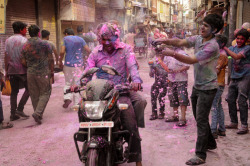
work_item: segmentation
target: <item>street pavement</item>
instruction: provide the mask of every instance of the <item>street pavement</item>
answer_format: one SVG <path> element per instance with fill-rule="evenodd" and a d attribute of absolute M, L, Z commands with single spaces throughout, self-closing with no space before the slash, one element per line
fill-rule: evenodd
<path fill-rule="evenodd" d="M 53 166 L 79 166 L 84 165 L 79 161 L 73 140 L 73 135 L 78 129 L 78 121 L 77 112 L 67 109 L 62 109 L 63 101 L 63 93 L 64 77 L 62 73 L 55 74 L 55 81 L 50 99 L 45 111 L 42 125 L 37 125 L 32 117 L 26 120 L 22 119 L 13 122 L 15 126 L 11 129 L 0 131 L 0 166 L 40 166 L 44 165 Z M 150 121 L 149 118 L 151 114 L 150 89 L 155 79 L 148 77 L 149 68 L 146 57 L 137 57 L 140 67 L 140 75 L 144 81 L 143 85 L 144 91 L 139 93 L 146 98 L 148 103 L 145 112 L 146 127 L 140 130 L 142 141 L 142 162 L 144 166 L 185 166 L 185 161 L 194 156 L 196 136 L 196 124 L 192 114 L 192 110 L 190 105 L 187 110 L 187 127 L 177 127 L 175 123 L 167 123 L 163 120 L 158 120 Z M 219 136 L 217 140 L 218 148 L 212 151 L 208 151 L 205 166 L 250 166 L 250 134 L 242 135 L 237 135 L 235 130 L 226 130 L 227 137 L 223 137 Z M 2 96 L 5 120 L 9 122 L 10 110 L 10 102 L 8 96 Z M 222 97 L 223 106 L 225 114 L 225 123 L 229 124 L 229 116 L 227 103 L 225 101 L 225 97 L 227 93 L 227 85 Z M 193 83 L 193 67 L 191 66 L 188 72 L 189 76 L 188 91 L 190 97 Z M 25 108 L 24 112 L 30 115 L 34 112 L 29 98 Z M 167 97 L 166 102 L 166 112 L 167 116 L 171 116 L 172 110 L 169 106 L 169 101 Z M 133 163 L 128 164 L 122 164 L 126 166 L 136 165 Z M 23 91 L 21 90 L 17 100 L 19 100 Z M 192 49 L 186 52 L 192 54 Z"/>

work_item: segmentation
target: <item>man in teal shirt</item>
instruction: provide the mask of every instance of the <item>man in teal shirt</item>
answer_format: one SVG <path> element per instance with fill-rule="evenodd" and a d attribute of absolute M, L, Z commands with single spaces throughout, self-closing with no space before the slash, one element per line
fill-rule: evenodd
<path fill-rule="evenodd" d="M 80 78 L 83 69 L 84 63 L 83 57 L 82 55 L 83 49 L 89 53 L 91 52 L 91 51 L 87 45 L 83 38 L 74 35 L 74 30 L 70 28 L 66 28 L 64 32 L 65 36 L 63 45 L 61 49 L 59 61 L 59 67 L 64 70 L 63 71 L 65 76 L 65 82 L 64 91 L 69 88 L 77 82 Z M 64 101 L 63 108 L 67 108 L 72 101 L 73 99 L 74 103 L 73 107 L 77 105 L 79 101 L 79 94 L 73 94 L 69 93 L 64 95 Z M 65 56 L 64 65 L 62 64 L 62 60 L 64 56 L 65 53 Z"/>

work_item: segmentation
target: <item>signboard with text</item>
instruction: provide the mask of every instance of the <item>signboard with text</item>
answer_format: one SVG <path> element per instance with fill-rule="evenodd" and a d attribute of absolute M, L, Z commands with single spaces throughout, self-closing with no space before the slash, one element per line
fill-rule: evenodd
<path fill-rule="evenodd" d="M 6 24 L 5 15 L 6 7 L 5 0 L 0 0 L 0 34 L 5 34 L 5 22 Z"/>
<path fill-rule="evenodd" d="M 178 17 L 176 16 L 178 15 L 172 15 L 172 18 L 173 22 L 177 22 Z"/>
<path fill-rule="evenodd" d="M 95 1 L 91 0 L 73 0 L 69 1 L 65 0 L 61 0 L 60 11 L 60 19 L 62 20 L 79 21 L 90 22 L 94 22 L 95 20 Z"/>

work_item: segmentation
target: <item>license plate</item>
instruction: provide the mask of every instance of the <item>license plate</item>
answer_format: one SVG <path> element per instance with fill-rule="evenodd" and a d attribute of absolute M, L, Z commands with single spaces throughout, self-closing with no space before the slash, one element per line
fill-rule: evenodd
<path fill-rule="evenodd" d="M 112 121 L 108 121 L 104 122 L 81 122 L 80 124 L 80 128 L 105 128 L 114 127 L 114 122 Z"/>

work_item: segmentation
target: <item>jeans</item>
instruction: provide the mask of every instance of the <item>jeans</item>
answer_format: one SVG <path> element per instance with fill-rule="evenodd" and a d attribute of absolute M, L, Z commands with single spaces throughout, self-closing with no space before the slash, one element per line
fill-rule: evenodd
<path fill-rule="evenodd" d="M 155 75 L 155 81 L 153 85 L 151 87 L 151 96 L 152 112 L 153 114 L 157 114 L 157 99 L 158 97 L 160 108 L 160 113 L 164 113 L 165 109 L 165 98 L 167 91 L 168 84 L 167 81 L 167 77 L 165 76 L 159 76 Z"/>
<path fill-rule="evenodd" d="M 227 98 L 228 103 L 230 118 L 232 123 L 238 123 L 237 109 L 236 104 L 237 98 L 238 100 L 238 105 L 240 113 L 240 120 L 243 126 L 244 125 L 248 125 L 247 120 L 248 122 L 248 105 L 247 100 L 249 95 L 250 87 L 250 76 L 246 76 L 240 79 L 232 79 L 229 86 L 228 91 L 228 100 Z"/>
<path fill-rule="evenodd" d="M 63 70 L 65 78 L 65 82 L 64 91 L 65 93 L 67 89 L 68 89 L 73 85 L 75 85 L 77 81 L 79 81 L 80 78 L 82 73 L 82 68 L 80 67 L 69 67 L 64 65 Z M 68 100 L 66 99 L 72 100 L 74 105 L 77 105 L 79 102 L 80 101 L 80 97 L 79 93 L 68 93 L 64 95 L 64 100 Z"/>
<path fill-rule="evenodd" d="M 144 111 L 146 107 L 147 103 L 147 101 L 136 92 L 134 91 L 130 91 L 130 99 L 132 103 L 134 110 L 137 122 L 138 127 L 143 128 L 145 128 Z"/>
<path fill-rule="evenodd" d="M 224 111 L 222 105 L 222 101 L 221 97 L 224 90 L 224 86 L 219 86 L 212 105 L 212 116 L 211 129 L 212 133 L 215 132 L 217 132 L 217 125 L 219 124 L 219 128 L 218 128 L 220 131 L 224 131 L 226 130 L 225 128 L 224 119 L 225 119 L 224 115 Z"/>
<path fill-rule="evenodd" d="M 2 102 L 0 98 L 0 125 L 2 123 L 4 119 L 3 112 Z"/>
<path fill-rule="evenodd" d="M 212 106 L 213 101 L 216 94 L 217 89 L 209 90 L 200 90 L 193 88 L 191 98 L 193 113 L 197 123 L 197 135 L 196 148 L 196 152 L 195 150 L 196 155 L 204 160 L 206 159 L 206 148 L 208 145 L 211 146 L 216 146 L 216 142 L 213 136 L 212 135 L 209 123 L 209 116 L 210 110 Z"/>
<path fill-rule="evenodd" d="M 118 100 L 118 103 L 124 103 L 128 104 L 128 109 L 125 110 L 121 110 L 121 114 L 120 116 L 121 122 L 124 128 L 125 129 L 129 131 L 132 136 L 131 146 L 130 147 L 130 151 L 131 155 L 129 157 L 129 161 L 127 162 L 138 162 L 142 161 L 141 150 L 141 142 L 139 134 L 139 131 L 137 126 L 136 117 L 131 100 L 128 96 L 120 96 Z"/>
<path fill-rule="evenodd" d="M 28 81 L 28 87 L 29 87 L 32 104 L 35 114 L 42 118 L 43 114 L 50 97 L 51 93 L 51 87 L 50 80 L 50 76 L 39 76 L 31 74 L 29 74 L 27 75 Z"/>
<path fill-rule="evenodd" d="M 29 97 L 29 93 L 27 83 L 27 75 L 25 74 L 17 74 L 15 75 L 10 75 L 11 93 L 10 101 L 11 109 L 11 113 L 12 115 L 15 114 L 16 110 L 23 112 L 24 106 L 26 104 Z M 22 96 L 20 101 L 17 107 L 17 96 L 19 92 L 19 88 L 22 83 L 23 83 L 25 90 Z"/>

